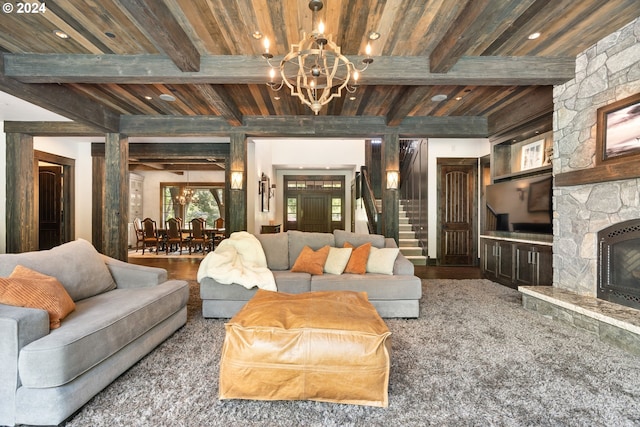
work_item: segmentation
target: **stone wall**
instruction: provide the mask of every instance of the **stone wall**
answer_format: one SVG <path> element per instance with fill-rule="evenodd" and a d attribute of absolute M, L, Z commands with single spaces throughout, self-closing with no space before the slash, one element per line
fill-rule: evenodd
<path fill-rule="evenodd" d="M 576 58 L 576 78 L 554 88 L 554 143 L 553 170 L 554 174 L 593 167 L 595 163 L 596 113 L 598 108 L 640 92 L 640 17 L 626 26 L 590 47 Z M 596 296 L 597 280 L 597 232 L 613 223 L 640 217 L 640 178 L 587 185 L 554 188 L 554 286 L 586 295 Z"/>

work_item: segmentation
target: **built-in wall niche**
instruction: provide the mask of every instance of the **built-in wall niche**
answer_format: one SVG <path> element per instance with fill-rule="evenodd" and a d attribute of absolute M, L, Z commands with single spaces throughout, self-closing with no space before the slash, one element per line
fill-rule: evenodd
<path fill-rule="evenodd" d="M 523 140 L 515 139 L 492 144 L 491 163 L 493 182 L 524 176 L 536 175 L 547 170 L 551 169 L 551 159 L 553 143 L 553 139 L 552 132 L 548 132 Z"/>

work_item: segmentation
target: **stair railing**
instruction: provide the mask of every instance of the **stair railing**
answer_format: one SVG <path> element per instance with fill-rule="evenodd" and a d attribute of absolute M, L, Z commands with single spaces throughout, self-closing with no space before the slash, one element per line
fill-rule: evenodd
<path fill-rule="evenodd" d="M 360 175 L 361 185 L 361 195 L 367 216 L 367 221 L 369 232 L 373 234 L 381 234 L 381 223 L 379 219 L 381 216 L 381 212 L 376 205 L 375 198 L 368 171 L 366 166 L 362 166 Z"/>

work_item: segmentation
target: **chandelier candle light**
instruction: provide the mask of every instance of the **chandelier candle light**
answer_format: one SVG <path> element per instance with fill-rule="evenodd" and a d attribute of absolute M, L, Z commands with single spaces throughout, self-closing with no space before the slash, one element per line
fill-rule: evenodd
<path fill-rule="evenodd" d="M 323 2 L 319 0 L 311 0 L 308 5 L 312 12 L 312 33 L 308 36 L 304 33 L 301 41 L 297 44 L 292 44 L 289 53 L 283 57 L 278 67 L 270 63 L 273 56 L 269 51 L 270 44 L 269 39 L 265 37 L 263 58 L 267 60 L 270 67 L 270 80 L 267 84 L 275 91 L 279 91 L 285 85 L 290 88 L 292 96 L 296 96 L 317 115 L 323 106 L 327 104 L 334 98 L 341 97 L 343 89 L 350 93 L 355 93 L 358 86 L 359 73 L 364 72 L 372 61 L 370 43 L 366 48 L 366 57 L 361 61 L 364 65 L 361 69 L 357 69 L 354 64 L 341 53 L 341 49 L 329 38 L 324 35 L 324 24 L 320 21 L 316 27 L 317 12 L 323 8 Z M 281 78 L 280 82 L 274 81 L 279 70 Z"/>

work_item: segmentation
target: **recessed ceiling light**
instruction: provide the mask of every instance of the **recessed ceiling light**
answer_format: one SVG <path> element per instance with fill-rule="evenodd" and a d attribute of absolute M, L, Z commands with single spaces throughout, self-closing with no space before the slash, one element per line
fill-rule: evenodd
<path fill-rule="evenodd" d="M 57 29 L 53 31 L 53 32 L 56 36 L 62 39 L 68 39 L 71 37 L 66 33 L 61 30 Z"/>
<path fill-rule="evenodd" d="M 108 37 L 113 39 L 117 37 L 116 36 L 115 33 L 107 31 L 106 33 L 105 31 L 105 35 Z"/>
<path fill-rule="evenodd" d="M 159 95 L 159 97 L 160 99 L 168 102 L 172 102 L 176 101 L 176 99 L 173 95 L 169 94 L 163 94 L 165 93 Z"/>
<path fill-rule="evenodd" d="M 143 97 L 147 100 L 152 100 L 152 97 L 148 95 Z"/>
<path fill-rule="evenodd" d="M 541 35 L 541 33 L 539 32 L 535 32 L 531 34 L 528 37 L 529 40 L 534 40 L 540 37 Z"/>
<path fill-rule="evenodd" d="M 280 100 L 280 96 L 274 96 L 274 100 Z"/>
<path fill-rule="evenodd" d="M 356 100 L 356 97 L 355 96 L 351 96 L 348 98 L 352 101 Z"/>
<path fill-rule="evenodd" d="M 454 99 L 458 101 L 459 101 L 463 99 L 463 97 L 462 96 L 458 96 Z"/>
<path fill-rule="evenodd" d="M 371 40 L 376 40 L 380 38 L 380 33 L 379 33 L 375 31 L 371 31 L 370 33 L 369 31 L 368 38 Z"/>
<path fill-rule="evenodd" d="M 252 33 L 252 37 L 257 40 L 260 40 L 263 36 L 263 34 L 259 31 L 255 31 Z"/>
<path fill-rule="evenodd" d="M 438 95 L 434 95 L 431 99 L 431 101 L 436 102 L 438 102 L 443 101 L 447 99 L 447 95 L 443 94 L 436 94 Z"/>

